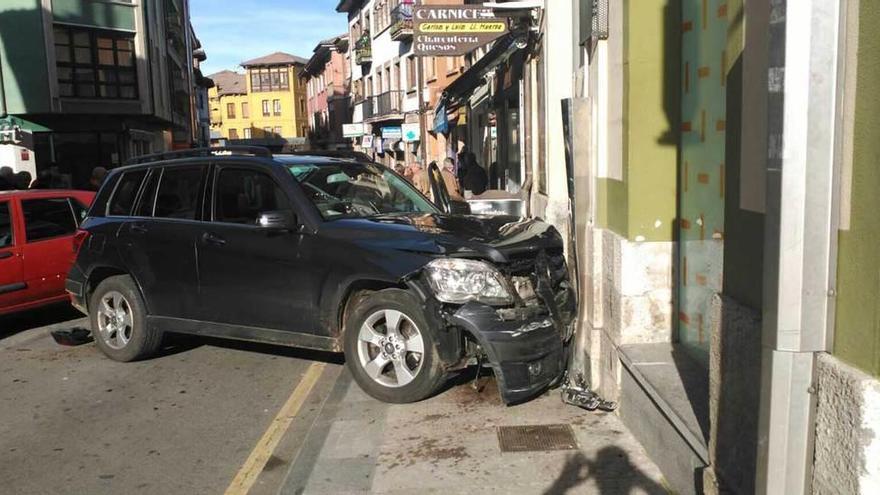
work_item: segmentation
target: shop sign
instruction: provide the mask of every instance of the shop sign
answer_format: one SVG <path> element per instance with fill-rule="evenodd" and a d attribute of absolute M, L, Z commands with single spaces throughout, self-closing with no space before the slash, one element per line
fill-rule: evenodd
<path fill-rule="evenodd" d="M 373 146 L 373 135 L 363 135 L 361 143 L 361 147 L 367 149 L 371 149 Z"/>
<path fill-rule="evenodd" d="M 382 139 L 401 139 L 403 136 L 402 127 L 398 126 L 393 126 L 391 127 L 382 127 L 381 129 Z"/>
<path fill-rule="evenodd" d="M 402 138 L 404 142 L 415 142 L 420 140 L 420 123 L 406 123 L 402 125 Z"/>
<path fill-rule="evenodd" d="M 27 149 L 22 148 L 20 154 L 22 162 L 23 161 L 29 161 L 30 159 L 30 153 L 28 149 Z"/>
<path fill-rule="evenodd" d="M 354 123 L 352 124 L 343 124 L 343 137 L 348 138 L 355 138 L 363 136 L 365 134 L 364 127 L 363 123 Z"/>
<path fill-rule="evenodd" d="M 415 5 L 413 9 L 414 39 L 413 44 L 413 54 L 423 56 L 457 56 L 466 54 L 501 37 L 508 32 L 508 24 L 506 19 L 495 16 L 493 9 L 480 6 L 450 5 Z"/>

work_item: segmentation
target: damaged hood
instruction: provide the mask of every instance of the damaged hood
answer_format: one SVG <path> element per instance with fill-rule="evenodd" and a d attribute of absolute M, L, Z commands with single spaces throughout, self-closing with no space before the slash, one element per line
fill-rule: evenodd
<path fill-rule="evenodd" d="M 542 221 L 509 216 L 493 216 L 426 214 L 378 216 L 360 219 L 342 219 L 324 224 L 321 232 L 336 238 L 344 238 L 366 247 L 436 255 L 449 255 L 483 257 L 496 262 L 506 262 L 511 256 L 538 251 L 542 249 L 563 247 L 561 237 L 554 227 Z"/>

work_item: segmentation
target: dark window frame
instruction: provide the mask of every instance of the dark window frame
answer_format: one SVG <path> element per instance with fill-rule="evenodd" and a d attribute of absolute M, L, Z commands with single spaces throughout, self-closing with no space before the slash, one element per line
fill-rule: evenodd
<path fill-rule="evenodd" d="M 56 68 L 60 70 L 57 79 L 60 97 L 118 100 L 139 100 L 136 56 L 133 33 L 99 29 L 92 29 L 60 24 L 53 24 L 55 35 L 54 45 L 56 53 L 66 48 L 68 52 L 68 61 L 60 61 L 56 59 Z M 76 48 L 89 50 L 91 60 L 87 63 L 76 61 Z M 113 56 L 113 64 L 101 64 L 99 58 L 102 51 L 111 51 Z M 84 34 L 88 35 L 88 45 L 78 45 L 75 39 L 77 34 Z M 129 54 L 131 66 L 120 65 L 120 54 Z M 111 48 L 99 46 L 99 39 L 112 39 Z M 58 39 L 57 33 L 63 31 L 68 40 Z M 105 81 L 101 80 L 102 72 L 113 75 Z M 61 74 L 65 69 L 70 72 L 67 78 Z M 123 89 L 130 90 L 129 96 L 123 96 Z M 130 82 L 123 82 L 122 75 L 126 75 Z M 62 88 L 69 85 L 71 91 L 69 93 Z M 129 49 L 119 49 L 124 43 Z M 105 89 L 109 93 L 106 95 L 101 94 Z M 83 92 L 90 87 L 92 92 Z"/>
<path fill-rule="evenodd" d="M 148 170 L 142 169 L 137 169 L 123 172 L 114 185 L 113 190 L 106 203 L 104 215 L 109 218 L 130 217 L 138 202 L 141 192 L 148 177 Z M 126 175 L 140 173 L 144 173 L 137 188 L 134 192 L 131 204 L 126 214 L 115 214 L 111 213 L 111 208 L 116 200 L 119 189 L 125 181 Z"/>
<path fill-rule="evenodd" d="M 162 167 L 162 174 L 159 180 L 156 190 L 152 219 L 156 220 L 182 222 L 203 222 L 205 217 L 204 206 L 206 191 L 206 186 L 208 175 L 212 169 L 211 163 L 207 162 L 194 162 L 171 166 Z M 202 174 L 200 179 L 199 188 L 196 194 L 193 214 L 194 218 L 186 218 L 166 216 L 157 216 L 156 210 L 159 205 L 159 199 L 166 176 L 170 173 L 197 167 L 202 169 Z"/>
<path fill-rule="evenodd" d="M 9 222 L 10 236 L 10 243 L 4 246 L 0 245 L 0 249 L 10 249 L 16 247 L 15 218 L 13 207 L 13 203 L 10 199 L 6 201 L 0 201 L 0 207 L 6 206 L 7 210 Z"/>
<path fill-rule="evenodd" d="M 207 213 L 205 217 L 208 222 L 219 225 L 232 226 L 255 229 L 260 227 L 255 224 L 228 222 L 217 220 L 217 209 L 218 193 L 221 175 L 225 171 L 239 172 L 243 171 L 266 176 L 281 193 L 288 206 L 290 211 L 295 212 L 295 209 L 287 193 L 275 177 L 269 172 L 263 169 L 251 166 L 241 163 L 234 163 L 227 165 L 215 166 L 212 173 L 210 197 L 208 200 L 210 205 Z"/>
<path fill-rule="evenodd" d="M 56 197 L 30 198 L 21 200 L 21 213 L 24 224 L 24 244 L 33 244 L 68 237 L 74 235 L 80 223 L 74 210 L 70 202 L 70 198 L 65 196 L 60 196 Z M 73 223 L 73 229 L 65 232 L 35 239 L 31 239 L 29 228 L 26 205 L 30 203 L 51 201 L 62 202 L 68 207 L 66 209 Z"/>

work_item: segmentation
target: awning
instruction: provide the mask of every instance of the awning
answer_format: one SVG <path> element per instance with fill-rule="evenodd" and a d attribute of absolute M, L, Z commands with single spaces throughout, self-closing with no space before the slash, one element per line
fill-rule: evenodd
<path fill-rule="evenodd" d="M 483 78 L 489 72 L 509 59 L 512 55 L 525 46 L 528 39 L 528 33 L 523 32 L 509 33 L 497 40 L 491 49 L 445 89 L 437 107 L 445 106 L 447 110 L 453 109 L 463 104 L 473 91 L 486 83 Z"/>
<path fill-rule="evenodd" d="M 52 132 L 52 130 L 44 126 L 10 115 L 0 120 L 0 131 L 9 131 L 15 129 L 17 126 L 20 130 L 33 133 L 36 132 Z"/>

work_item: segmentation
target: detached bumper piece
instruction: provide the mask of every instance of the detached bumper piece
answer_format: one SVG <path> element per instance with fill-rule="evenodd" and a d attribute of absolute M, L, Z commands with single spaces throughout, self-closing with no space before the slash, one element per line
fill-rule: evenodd
<path fill-rule="evenodd" d="M 79 269 L 74 264 L 65 282 L 65 290 L 70 296 L 72 306 L 83 313 L 88 315 L 85 299 L 85 278 Z"/>
<path fill-rule="evenodd" d="M 551 316 L 535 316 L 512 320 L 502 319 L 497 310 L 487 305 L 471 302 L 459 308 L 449 317 L 450 323 L 468 330 L 479 342 L 488 356 L 491 366 L 495 372 L 502 398 L 506 404 L 515 404 L 532 398 L 559 380 L 564 369 L 565 357 L 562 334 Z"/>

